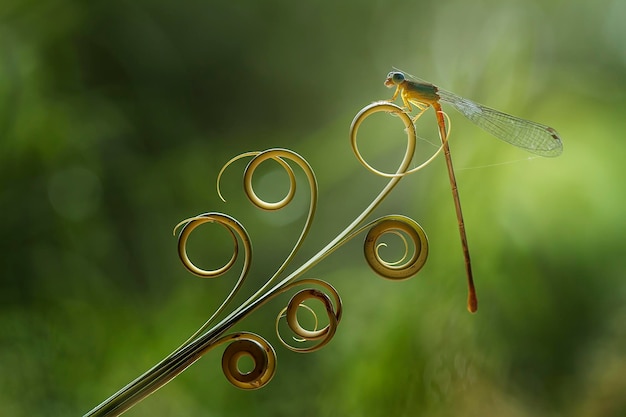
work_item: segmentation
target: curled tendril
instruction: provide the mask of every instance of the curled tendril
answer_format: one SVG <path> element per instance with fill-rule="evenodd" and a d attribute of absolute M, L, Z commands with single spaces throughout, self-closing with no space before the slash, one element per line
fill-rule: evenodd
<path fill-rule="evenodd" d="M 187 270 L 198 277 L 207 278 L 214 278 L 222 275 L 228 271 L 234 264 L 237 258 L 239 250 L 238 236 L 243 243 L 245 256 L 247 259 L 245 266 L 246 273 L 249 266 L 249 261 L 251 254 L 251 245 L 249 236 L 243 226 L 235 219 L 225 214 L 212 212 L 199 215 L 182 221 L 174 227 L 174 234 L 182 226 L 178 241 L 178 253 L 181 261 Z M 230 260 L 222 267 L 214 270 L 207 270 L 197 267 L 190 259 L 187 253 L 186 245 L 190 235 L 196 228 L 205 223 L 215 223 L 225 227 L 232 237 L 234 246 L 233 254 Z"/>
<path fill-rule="evenodd" d="M 244 187 L 246 194 L 250 201 L 258 207 L 267 210 L 277 210 L 283 208 L 291 202 L 295 194 L 296 188 L 296 182 L 295 175 L 292 169 L 282 158 L 276 155 L 286 156 L 286 154 L 277 150 L 269 152 L 260 153 L 251 160 L 245 170 L 244 177 Z M 278 162 L 288 175 L 289 179 L 289 189 L 286 196 L 282 200 L 272 203 L 259 198 L 253 189 L 252 180 L 256 168 L 269 159 Z"/>
<path fill-rule="evenodd" d="M 222 175 L 226 168 L 236 161 L 246 157 L 254 157 L 248 164 L 244 172 L 244 190 L 249 200 L 258 207 L 267 210 L 277 210 L 283 208 L 290 203 L 295 195 L 296 187 L 296 180 L 294 172 L 290 165 L 284 159 L 290 159 L 300 166 L 305 172 L 311 183 L 315 183 L 314 175 L 309 176 L 307 171 L 313 172 L 305 166 L 309 165 L 304 159 L 292 151 L 284 149 L 270 149 L 262 152 L 258 151 L 244 153 L 233 158 L 225 164 L 218 175 L 217 184 L 217 192 L 220 198 L 225 201 L 220 189 L 220 180 Z M 261 164 L 268 160 L 274 160 L 284 169 L 288 176 L 289 180 L 289 190 L 284 198 L 276 202 L 268 202 L 260 198 L 254 190 L 252 183 L 254 172 Z"/>
<path fill-rule="evenodd" d="M 236 387 L 249 390 L 261 388 L 269 382 L 274 376 L 276 369 L 276 355 L 272 346 L 262 337 L 253 333 L 245 332 L 229 335 L 219 340 L 215 345 L 227 342 L 231 342 L 225 350 L 222 357 L 222 367 L 225 377 Z M 249 371 L 242 371 L 239 365 L 239 360 L 245 357 L 252 359 L 253 363 L 253 368 Z"/>
<path fill-rule="evenodd" d="M 318 192 L 317 180 L 311 167 L 305 159 L 291 150 L 279 148 L 273 148 L 262 152 L 258 151 L 245 153 L 232 159 L 223 167 L 218 176 L 218 194 L 219 192 L 219 180 L 224 170 L 233 162 L 244 157 L 252 157 L 244 172 L 244 189 L 247 196 L 252 203 L 258 207 L 267 210 L 277 210 L 283 208 L 292 201 L 296 191 L 296 179 L 293 170 L 287 160 L 292 162 L 302 169 L 308 181 L 310 192 L 310 203 L 308 215 L 300 235 L 292 250 L 283 263 L 274 274 L 249 300 L 253 300 L 265 292 L 276 279 L 286 268 L 295 256 L 305 239 L 311 227 L 316 209 Z M 273 203 L 265 201 L 258 197 L 253 188 L 252 180 L 255 170 L 264 162 L 269 160 L 277 161 L 286 172 L 289 178 L 289 189 L 286 196 L 282 200 Z M 242 307 L 248 304 L 244 303 Z"/>
<path fill-rule="evenodd" d="M 316 279 L 307 279 L 295 282 L 285 287 L 281 292 L 286 291 L 296 286 L 305 285 L 315 285 L 323 287 L 329 294 L 314 288 L 306 288 L 298 292 L 291 298 L 286 307 L 281 310 L 276 319 L 276 331 L 279 338 L 283 345 L 289 349 L 296 352 L 305 353 L 318 350 L 325 346 L 332 338 L 336 331 L 337 327 L 342 315 L 342 305 L 340 297 L 336 290 L 327 282 Z M 279 323 L 282 318 L 286 318 L 286 321 L 291 331 L 295 334 L 293 340 L 300 343 L 305 342 L 318 342 L 311 346 L 294 346 L 288 343 L 281 335 L 279 328 Z M 304 303 L 310 300 L 315 300 L 321 303 L 324 307 L 327 316 L 328 324 L 319 330 L 318 327 L 319 320 L 314 309 Z M 312 330 L 306 329 L 301 325 L 298 319 L 297 313 L 299 308 L 303 308 L 313 315 L 315 326 Z"/>
<path fill-rule="evenodd" d="M 400 216 L 387 216 L 378 220 L 370 229 L 365 239 L 364 248 L 365 259 L 373 270 L 380 275 L 385 278 L 393 280 L 402 280 L 410 277 L 418 272 L 426 262 L 428 254 L 428 239 L 422 227 L 416 222 L 408 217 Z M 380 242 L 380 238 L 387 233 L 391 233 L 401 237 L 401 239 L 405 246 L 404 256 L 398 260 L 390 262 L 386 261 L 380 256 L 379 249 L 387 244 Z M 408 237 L 412 244 L 414 250 L 410 251 L 406 237 Z"/>
<path fill-rule="evenodd" d="M 415 151 L 416 143 L 416 136 L 414 123 L 422 113 L 413 118 L 409 115 L 400 107 L 390 102 L 384 101 L 380 101 L 371 104 L 365 107 L 360 111 L 352 122 L 351 131 L 351 145 L 355 155 L 359 162 L 368 170 L 380 176 L 390 178 L 395 178 L 416 172 L 420 170 L 434 160 L 443 151 L 443 143 L 433 155 L 427 160 L 418 166 L 410 170 L 401 170 L 395 173 L 385 173 L 371 166 L 363 157 L 358 149 L 357 138 L 357 132 L 360 125 L 366 118 L 378 112 L 384 112 L 398 115 L 406 126 L 408 139 L 407 148 L 405 154 L 405 159 L 411 159 Z"/>
<path fill-rule="evenodd" d="M 242 244 L 244 249 L 244 259 L 242 269 L 239 278 L 230 293 L 212 315 L 187 341 L 188 342 L 204 331 L 213 321 L 226 307 L 234 297 L 241 287 L 249 271 L 251 263 L 252 251 L 251 241 L 247 232 L 243 226 L 235 219 L 227 215 L 220 213 L 211 212 L 199 215 L 185 220 L 179 223 L 174 229 L 174 233 L 182 226 L 178 240 L 178 253 L 182 263 L 188 271 L 197 276 L 203 278 L 215 278 L 224 274 L 232 268 L 238 258 L 239 252 L 239 240 Z M 221 267 L 213 270 L 207 270 L 197 267 L 189 258 L 186 247 L 189 237 L 194 230 L 205 223 L 215 223 L 225 228 L 229 233 L 233 240 L 233 253 L 229 261 Z"/>

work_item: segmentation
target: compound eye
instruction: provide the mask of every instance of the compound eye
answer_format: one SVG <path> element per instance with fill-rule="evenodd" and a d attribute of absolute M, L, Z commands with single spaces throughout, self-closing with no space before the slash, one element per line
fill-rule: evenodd
<path fill-rule="evenodd" d="M 392 79 L 395 84 L 399 84 L 403 82 L 405 79 L 405 77 L 403 73 L 399 72 L 392 72 L 394 73 L 390 73 L 390 75 Z"/>

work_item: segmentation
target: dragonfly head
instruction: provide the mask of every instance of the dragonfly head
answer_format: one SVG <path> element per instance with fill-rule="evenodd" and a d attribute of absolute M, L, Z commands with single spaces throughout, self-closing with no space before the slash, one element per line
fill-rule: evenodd
<path fill-rule="evenodd" d="M 390 88 L 396 85 L 398 85 L 405 81 L 405 76 L 402 72 L 394 71 L 393 71 L 388 74 L 386 79 L 384 83 L 384 85 Z"/>

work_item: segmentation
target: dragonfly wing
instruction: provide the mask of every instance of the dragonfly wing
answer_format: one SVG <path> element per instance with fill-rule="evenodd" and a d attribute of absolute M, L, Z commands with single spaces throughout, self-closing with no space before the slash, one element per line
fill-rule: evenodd
<path fill-rule="evenodd" d="M 535 154 L 546 157 L 556 157 L 562 153 L 562 142 L 557 132 L 550 127 L 524 119 L 513 116 L 463 98 L 444 90 L 439 89 L 438 93 L 441 101 L 449 104 L 471 121 L 484 130 L 496 137 L 506 142 Z"/>

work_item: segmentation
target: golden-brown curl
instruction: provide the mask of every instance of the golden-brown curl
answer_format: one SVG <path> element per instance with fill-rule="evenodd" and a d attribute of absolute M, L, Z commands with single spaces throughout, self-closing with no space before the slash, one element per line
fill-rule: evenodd
<path fill-rule="evenodd" d="M 423 266 L 427 260 L 428 252 L 428 239 L 422 227 L 416 222 L 408 217 L 396 215 L 397 216 L 387 216 L 380 219 L 371 227 L 366 237 L 364 245 L 364 252 L 366 260 L 372 269 L 382 277 L 393 280 L 402 280 L 410 277 L 417 273 Z M 404 256 L 400 259 L 390 262 L 385 260 L 380 256 L 379 249 L 387 244 L 380 242 L 382 236 L 389 233 L 400 236 L 405 246 Z M 407 236 L 411 244 L 406 240 Z"/>

